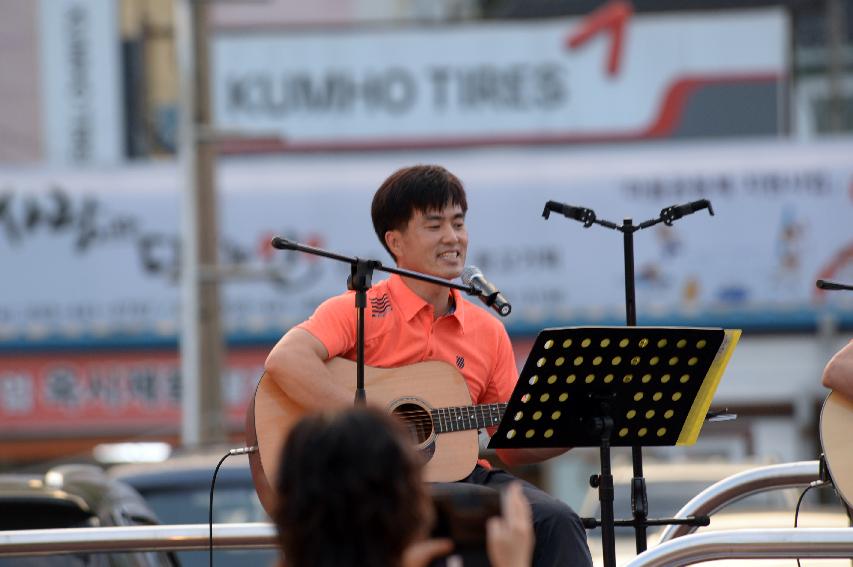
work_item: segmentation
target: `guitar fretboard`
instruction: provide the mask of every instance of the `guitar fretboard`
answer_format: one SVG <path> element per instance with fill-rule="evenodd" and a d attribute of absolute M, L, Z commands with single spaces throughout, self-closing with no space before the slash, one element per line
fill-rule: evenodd
<path fill-rule="evenodd" d="M 448 407 L 432 410 L 431 415 L 436 433 L 450 432 L 477 429 L 484 427 L 495 426 L 499 424 L 507 405 L 506 403 L 497 403 L 468 406 Z"/>

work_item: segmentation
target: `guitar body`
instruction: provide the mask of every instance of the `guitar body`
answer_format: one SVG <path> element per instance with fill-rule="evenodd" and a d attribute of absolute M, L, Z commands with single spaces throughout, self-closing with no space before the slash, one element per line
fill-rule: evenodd
<path fill-rule="evenodd" d="M 853 402 L 836 392 L 831 392 L 824 402 L 820 418 L 820 438 L 826 461 L 833 483 L 838 493 L 848 506 L 853 506 L 853 446 Z"/>
<path fill-rule="evenodd" d="M 365 367 L 365 387 L 368 403 L 372 405 L 380 404 L 406 421 L 413 419 L 419 424 L 417 428 L 410 426 L 416 447 L 427 460 L 424 473 L 427 482 L 448 482 L 463 479 L 473 470 L 479 452 L 478 433 L 476 429 L 445 432 L 437 435 L 430 425 L 430 410 L 453 406 L 471 406 L 469 391 L 462 375 L 452 365 L 438 361 L 429 361 L 398 368 L 386 369 Z M 253 478 L 260 500 L 267 512 L 272 514 L 275 500 L 275 485 L 281 453 L 287 436 L 295 424 L 307 411 L 290 397 L 266 374 L 261 377 L 247 415 L 247 446 L 258 445 L 259 451 L 249 455 Z M 337 383 L 355 393 L 356 363 L 337 357 L 326 364 Z"/>

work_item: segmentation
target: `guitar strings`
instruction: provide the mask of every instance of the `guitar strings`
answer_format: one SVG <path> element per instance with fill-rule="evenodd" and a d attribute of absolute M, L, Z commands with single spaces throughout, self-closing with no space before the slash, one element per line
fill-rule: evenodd
<path fill-rule="evenodd" d="M 450 414 L 443 416 L 438 414 L 438 410 L 406 410 L 399 412 L 394 412 L 393 414 L 415 428 L 420 428 L 426 431 L 432 429 L 433 423 L 437 421 L 440 425 L 443 421 L 453 420 L 450 423 L 457 423 Z M 482 414 L 478 416 L 470 414 L 466 416 L 469 420 L 472 417 L 478 417 L 486 419 L 497 416 L 491 415 L 496 411 L 504 412 L 507 404 L 494 404 L 495 408 L 486 414 Z M 444 408 L 448 410 L 454 408 Z"/>
<path fill-rule="evenodd" d="M 425 423 L 430 423 L 436 419 L 449 418 L 451 419 L 455 416 L 448 414 L 441 415 L 438 410 L 426 411 L 428 410 L 407 410 L 394 413 L 392 414 L 410 423 L 420 422 Z M 486 412 L 476 413 L 469 413 L 461 417 L 472 418 L 483 418 L 487 419 L 493 416 L 494 413 L 505 411 L 505 405 L 503 408 L 499 407 Z M 496 404 L 499 406 L 503 404 Z"/>
<path fill-rule="evenodd" d="M 409 411 L 403 412 L 393 412 L 394 415 L 405 418 L 415 416 L 424 416 L 424 419 L 431 420 L 429 419 L 452 418 L 460 417 L 469 418 L 489 418 L 497 414 L 499 418 L 502 412 L 492 412 L 480 414 L 440 414 L 436 412 L 432 413 Z"/>
<path fill-rule="evenodd" d="M 469 408 L 475 408 L 481 406 L 461 406 L 429 410 L 424 409 L 406 410 L 398 412 L 394 412 L 395 415 L 436 414 L 443 411 L 447 412 L 450 410 L 462 410 L 463 413 L 467 413 L 473 415 L 478 415 L 482 413 L 502 412 L 506 409 L 507 405 L 506 403 L 487 404 L 488 409 L 484 410 L 475 410 L 474 412 L 466 411 Z"/>

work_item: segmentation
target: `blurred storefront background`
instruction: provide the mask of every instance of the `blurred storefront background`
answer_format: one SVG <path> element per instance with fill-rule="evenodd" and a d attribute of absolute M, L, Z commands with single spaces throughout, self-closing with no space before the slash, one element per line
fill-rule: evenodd
<path fill-rule="evenodd" d="M 521 366 L 538 329 L 555 326 L 624 324 L 623 247 L 618 233 L 541 215 L 548 199 L 590 208 L 603 220 L 643 222 L 671 205 L 708 198 L 716 215 L 701 212 L 673 226 L 659 225 L 635 235 L 638 324 L 738 327 L 746 331 L 714 401 L 741 414 L 736 424 L 709 424 L 692 453 L 784 460 L 816 457 L 815 420 L 824 392 L 818 383 L 822 365 L 853 329 L 853 295 L 816 290 L 816 278 L 853 282 L 853 2 L 698 1 L 570 2 L 333 0 L 308 3 L 280 1 L 212 3 L 209 14 L 210 92 L 217 147 L 218 252 L 226 358 L 221 389 L 228 434 L 237 439 L 266 354 L 281 334 L 346 285 L 347 266 L 270 248 L 272 235 L 390 263 L 369 226 L 369 196 L 394 168 L 413 163 L 439 162 L 461 176 L 469 192 L 470 263 L 481 267 L 514 303 L 507 323 Z M 179 443 L 181 380 L 178 347 L 180 333 L 181 173 L 175 156 L 179 115 L 173 3 L 168 0 L 0 0 L 0 370 L 0 467 L 82 455 L 102 440 L 163 439 Z M 545 466 L 545 482 L 568 464 L 565 458 Z"/>

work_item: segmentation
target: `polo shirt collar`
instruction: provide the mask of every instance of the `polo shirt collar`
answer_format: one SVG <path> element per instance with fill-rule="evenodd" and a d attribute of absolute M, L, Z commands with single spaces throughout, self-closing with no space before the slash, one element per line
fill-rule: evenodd
<path fill-rule="evenodd" d="M 395 300 L 399 309 L 406 321 L 410 321 L 418 313 L 425 308 L 432 310 L 432 306 L 407 286 L 400 275 L 392 274 L 388 283 L 391 293 Z M 453 295 L 455 306 L 454 312 L 447 316 L 454 317 L 459 323 L 460 327 L 464 329 L 464 316 L 465 304 L 459 290 L 450 288 L 449 292 Z"/>

